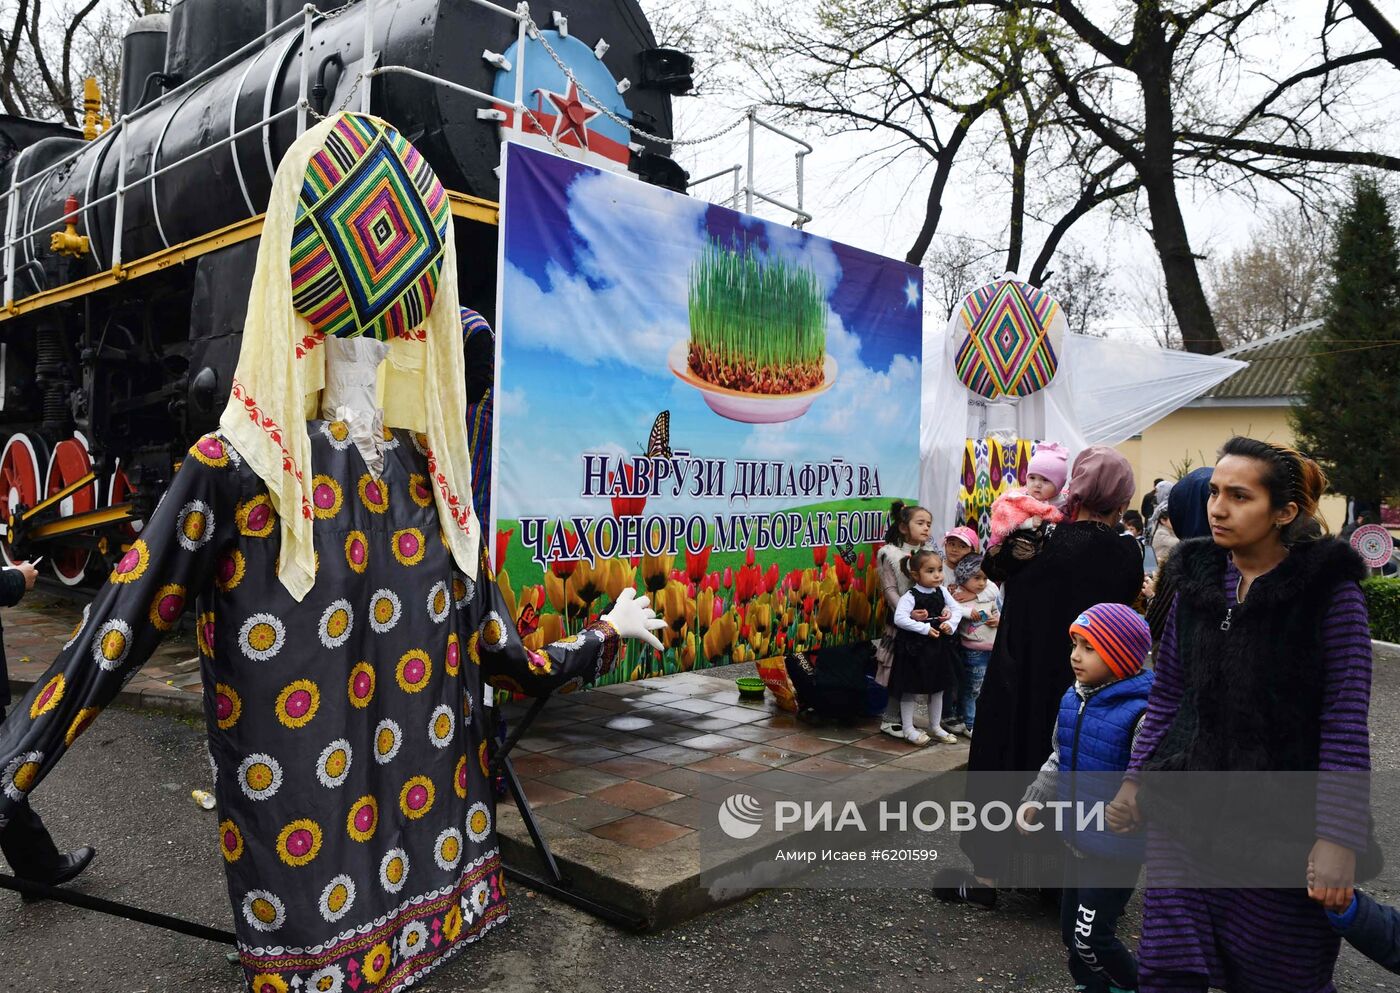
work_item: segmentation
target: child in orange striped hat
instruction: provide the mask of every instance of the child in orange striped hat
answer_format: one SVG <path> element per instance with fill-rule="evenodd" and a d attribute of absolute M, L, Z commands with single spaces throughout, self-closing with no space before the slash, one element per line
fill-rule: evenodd
<path fill-rule="evenodd" d="M 1152 641 L 1145 619 L 1124 604 L 1105 603 L 1090 607 L 1070 625 L 1071 665 L 1076 681 L 1062 698 L 1051 754 L 1023 798 L 1017 825 L 1024 834 L 1034 830 L 1044 803 L 1071 800 L 1082 807 L 1111 801 L 1119 786 L 1146 708 L 1154 674 L 1142 669 Z M 1082 826 L 1077 810 L 1065 820 L 1064 840 L 1069 848 L 1062 891 L 1061 922 L 1069 970 L 1078 990 L 1138 990 L 1137 963 L 1132 953 L 1116 935 L 1116 924 L 1133 892 L 1144 849 L 1143 834 L 1115 834 L 1102 827 Z"/>

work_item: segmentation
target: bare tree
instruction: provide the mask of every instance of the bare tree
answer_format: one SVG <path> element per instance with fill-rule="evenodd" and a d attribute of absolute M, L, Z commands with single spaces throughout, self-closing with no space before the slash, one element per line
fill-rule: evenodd
<path fill-rule="evenodd" d="M 102 110 L 108 117 L 115 117 L 120 78 L 121 41 L 127 25 L 135 18 L 169 9 L 168 0 L 10 0 L 0 7 L 0 24 L 5 32 L 0 37 L 0 104 L 7 113 L 46 120 L 58 120 L 77 127 L 82 117 L 83 79 L 96 77 L 102 97 Z"/>
<path fill-rule="evenodd" d="M 1209 296 L 1223 342 L 1232 347 L 1293 327 L 1305 321 L 1322 316 L 1326 302 L 1330 240 L 1326 227 L 1295 210 L 1274 208 L 1254 230 L 1251 243 L 1208 264 Z"/>
<path fill-rule="evenodd" d="M 1075 0 L 926 0 L 903 4 L 899 21 L 883 24 L 887 35 L 920 31 L 945 16 L 966 17 L 970 11 L 983 11 L 987 25 L 1008 20 L 1034 27 L 1040 52 L 1062 96 L 1061 111 L 1102 148 L 1079 158 L 1083 169 L 1078 192 L 1052 227 L 1050 241 L 1055 243 L 1078 219 L 1102 203 L 1128 195 L 1142 196 L 1176 324 L 1192 329 L 1184 344 L 1193 351 L 1212 352 L 1222 349 L 1178 197 L 1177 179 L 1195 178 L 1254 197 L 1262 186 L 1280 187 L 1301 198 L 1327 193 L 1340 165 L 1400 168 L 1400 158 L 1364 147 L 1370 122 L 1347 115 L 1353 108 L 1341 97 L 1359 73 L 1381 58 L 1381 50 L 1323 33 L 1321 49 L 1300 70 L 1277 80 L 1270 78 L 1253 104 L 1240 100 L 1258 76 L 1268 77 L 1271 65 L 1248 53 L 1251 43 L 1276 31 L 1282 21 L 1266 0 L 1137 0 L 1127 11 L 1087 7 Z M 1043 274 L 1054 251 L 1053 243 L 1043 249 L 1032 274 Z M 952 34 L 946 42 L 955 44 L 966 35 Z M 1009 101 L 996 107 L 1004 118 Z"/>
<path fill-rule="evenodd" d="M 895 158 L 913 153 L 933 172 L 923 201 L 921 226 L 905 258 L 912 264 L 922 264 L 939 228 L 944 194 L 955 163 L 976 123 L 1008 100 L 1024 82 L 1017 65 L 1034 47 L 1033 24 L 1015 12 L 993 15 L 953 8 L 928 17 L 914 13 L 908 0 L 822 0 L 810 15 L 764 2 L 733 31 L 735 52 L 763 88 L 767 104 L 815 124 L 827 133 L 879 132 L 895 141 Z"/>
<path fill-rule="evenodd" d="M 1184 346 L 1183 335 L 1166 292 L 1166 284 L 1159 258 L 1154 255 L 1141 264 L 1128 268 L 1124 275 L 1124 301 L 1141 329 L 1148 331 L 1160 347 L 1180 349 Z"/>
<path fill-rule="evenodd" d="M 1117 310 L 1123 295 L 1118 287 L 1115 270 L 1106 259 L 1100 259 L 1080 245 L 1071 243 L 1060 252 L 1056 270 L 1048 274 L 1042 286 L 1060 302 L 1072 333 L 1106 337 L 1108 332 L 1101 324 Z"/>
<path fill-rule="evenodd" d="M 937 322 L 948 320 L 965 295 L 977 287 L 998 277 L 1002 273 L 997 267 L 997 258 L 1001 253 L 1001 247 L 967 235 L 957 234 L 938 234 L 925 257 L 925 302 L 927 311 Z"/>
<path fill-rule="evenodd" d="M 63 4 L 46 9 L 43 0 L 20 0 L 14 10 L 6 43 L 8 59 L 0 71 L 0 100 L 8 112 L 49 119 L 57 118 L 75 127 L 78 123 L 82 88 L 80 68 L 86 69 L 86 60 L 79 58 L 78 43 L 83 23 L 102 0 L 84 0 L 81 5 Z"/>
<path fill-rule="evenodd" d="M 1342 15 L 1339 8 L 1338 0 L 1328 0 L 1325 18 L 1324 35 L 1334 26 L 1354 17 L 1379 43 L 1383 57 L 1396 67 L 1400 69 L 1400 34 L 1371 0 L 1340 0 L 1351 11 L 1350 18 Z"/>

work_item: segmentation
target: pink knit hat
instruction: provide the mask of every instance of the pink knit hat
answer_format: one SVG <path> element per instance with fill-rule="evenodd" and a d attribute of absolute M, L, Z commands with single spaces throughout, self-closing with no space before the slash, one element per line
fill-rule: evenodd
<path fill-rule="evenodd" d="M 1063 489 L 1068 475 L 1068 451 L 1060 444 L 1053 442 L 1045 442 L 1038 445 L 1029 463 L 1028 474 L 1038 475 L 1048 480 L 1055 486 L 1057 493 Z"/>
<path fill-rule="evenodd" d="M 978 534 L 968 526 L 961 526 L 951 530 L 944 535 L 944 543 L 951 537 L 960 540 L 969 546 L 973 553 L 980 552 L 980 540 Z"/>

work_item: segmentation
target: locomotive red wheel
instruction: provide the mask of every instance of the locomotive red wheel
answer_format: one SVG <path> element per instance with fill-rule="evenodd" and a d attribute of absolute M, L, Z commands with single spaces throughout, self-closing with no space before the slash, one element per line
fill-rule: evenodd
<path fill-rule="evenodd" d="M 7 525 L 5 538 L 0 543 L 0 554 L 8 565 L 14 565 L 20 558 L 12 553 L 9 527 L 10 519 L 20 507 L 33 507 L 39 500 L 41 482 L 40 475 L 42 441 L 36 449 L 36 442 L 22 432 L 9 437 L 0 453 L 0 498 L 5 501 L 0 513 Z"/>
<path fill-rule="evenodd" d="M 45 490 L 46 497 L 54 495 L 91 472 L 91 462 L 85 437 L 79 433 L 71 438 L 65 439 L 57 444 L 49 461 Z M 59 546 L 50 555 L 50 562 L 57 578 L 66 585 L 75 586 L 82 583 L 91 554 L 88 548 Z M 59 502 L 59 517 L 63 518 L 97 509 L 97 491 L 95 482 L 76 491 Z"/>
<path fill-rule="evenodd" d="M 115 506 L 129 501 L 134 498 L 136 492 L 127 475 L 121 466 L 121 459 L 116 459 L 114 465 L 114 471 L 110 479 L 107 492 L 107 506 Z M 120 524 L 120 529 L 124 540 L 129 541 L 139 535 L 144 523 L 138 519 Z"/>

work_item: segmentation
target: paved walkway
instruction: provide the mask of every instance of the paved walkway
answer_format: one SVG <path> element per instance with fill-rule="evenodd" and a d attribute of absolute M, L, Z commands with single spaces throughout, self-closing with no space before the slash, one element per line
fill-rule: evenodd
<path fill-rule="evenodd" d="M 48 667 L 71 635 L 81 616 L 82 608 L 55 595 L 44 592 L 32 592 L 19 606 L 3 610 L 5 650 L 12 690 L 17 698 L 29 689 Z M 181 626 L 188 629 L 183 635 L 179 629 L 166 637 L 148 662 L 121 691 L 117 699 L 118 703 L 186 712 L 202 712 L 202 684 L 199 661 L 190 620 L 186 616 Z"/>
<path fill-rule="evenodd" d="M 830 795 L 869 803 L 908 786 L 910 773 L 931 775 L 959 767 L 966 762 L 967 744 L 917 747 L 881 734 L 874 718 L 850 727 L 807 727 L 770 700 L 741 701 L 731 671 L 718 669 L 609 686 L 552 699 L 517 748 L 512 761 L 551 848 L 582 891 L 613 903 L 624 899 L 655 923 L 680 920 L 719 902 L 697 891 L 702 859 L 697 831 L 715 826 L 719 804 L 739 791 L 767 804 L 782 798 L 819 799 Z M 82 610 L 51 595 L 38 592 L 5 613 L 4 637 L 13 691 L 23 693 L 40 678 L 76 625 Z M 203 712 L 201 674 L 192 633 L 170 635 L 119 696 L 118 703 L 191 713 Z M 512 804 L 501 802 L 498 823 L 506 856 L 525 863 L 535 858 L 526 827 Z M 753 853 L 737 844 L 730 855 L 738 863 Z M 505 712 L 518 718 L 525 706 L 511 704 Z"/>

